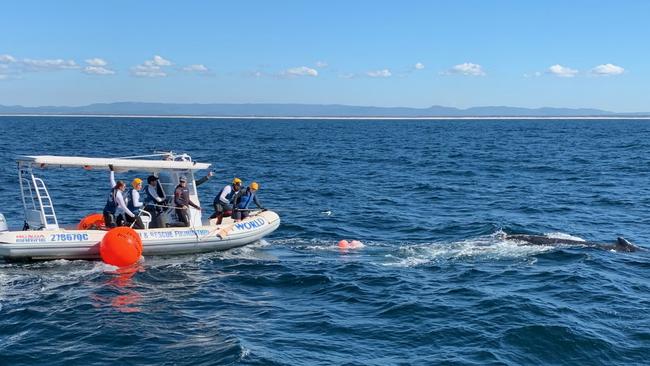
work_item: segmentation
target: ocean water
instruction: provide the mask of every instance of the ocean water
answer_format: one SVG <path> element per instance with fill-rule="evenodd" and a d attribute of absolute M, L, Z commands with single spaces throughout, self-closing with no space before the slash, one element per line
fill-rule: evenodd
<path fill-rule="evenodd" d="M 591 248 L 522 246 L 502 239 L 502 232 L 543 234 L 612 243 L 618 235 L 650 249 L 650 120 L 440 120 L 422 121 L 187 119 L 31 117 L 0 117 L 0 199 L 2 212 L 13 227 L 23 224 L 14 158 L 21 154 L 123 156 L 147 154 L 156 149 L 188 152 L 198 161 L 212 162 L 217 177 L 199 188 L 204 207 L 233 176 L 261 182 L 260 201 L 281 215 L 282 225 L 275 233 L 254 245 L 225 252 L 171 257 L 149 257 L 130 270 L 119 270 L 99 262 L 63 260 L 31 263 L 0 263 L 0 365 L 148 364 L 153 365 L 338 365 L 447 364 L 470 365 L 573 364 L 606 365 L 647 364 L 650 351 L 650 252 L 621 253 Z M 74 224 L 85 215 L 102 209 L 107 183 L 106 172 L 78 170 L 44 171 L 61 222 Z M 352 250 L 338 250 L 339 239 L 360 239 L 365 247 Z"/>

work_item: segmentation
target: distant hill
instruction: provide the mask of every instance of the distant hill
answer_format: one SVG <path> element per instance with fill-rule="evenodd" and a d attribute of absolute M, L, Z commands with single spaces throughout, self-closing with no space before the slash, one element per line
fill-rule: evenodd
<path fill-rule="evenodd" d="M 63 106 L 44 106 L 38 107 L 6 106 L 0 105 L 0 114 L 75 115 L 145 115 L 168 116 L 213 116 L 236 117 L 418 117 L 491 117 L 495 116 L 512 117 L 581 117 L 650 116 L 650 113 L 618 113 L 597 109 L 550 108 L 523 108 L 503 106 L 495 106 L 475 107 L 464 109 L 440 106 L 432 106 L 428 108 L 350 106 L 346 105 L 295 104 L 187 104 L 165 103 L 117 102 L 115 103 L 101 103 L 75 107 Z"/>

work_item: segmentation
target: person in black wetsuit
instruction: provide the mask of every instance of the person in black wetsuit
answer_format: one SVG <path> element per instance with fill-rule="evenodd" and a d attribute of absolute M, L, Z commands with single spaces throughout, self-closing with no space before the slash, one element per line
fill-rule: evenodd
<path fill-rule="evenodd" d="M 189 195 L 190 195 L 189 190 L 187 186 L 187 179 L 184 175 L 179 178 L 179 184 L 176 188 L 174 194 L 174 201 L 176 214 L 178 218 L 185 226 L 190 227 L 189 206 L 191 206 L 200 211 L 201 207 L 191 201 Z"/>

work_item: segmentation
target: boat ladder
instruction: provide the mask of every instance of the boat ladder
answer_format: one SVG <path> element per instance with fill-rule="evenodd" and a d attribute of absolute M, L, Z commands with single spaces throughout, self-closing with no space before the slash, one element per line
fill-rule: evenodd
<path fill-rule="evenodd" d="M 34 184 L 36 196 L 39 203 L 41 214 L 42 222 L 45 229 L 58 229 L 58 222 L 51 199 L 49 192 L 42 179 L 32 176 Z"/>
<path fill-rule="evenodd" d="M 33 175 L 31 169 L 22 168 L 19 171 L 22 199 L 25 213 L 25 221 L 29 228 L 33 230 L 38 230 L 43 229 L 50 230 L 59 228 L 58 222 L 49 192 L 43 180 Z"/>

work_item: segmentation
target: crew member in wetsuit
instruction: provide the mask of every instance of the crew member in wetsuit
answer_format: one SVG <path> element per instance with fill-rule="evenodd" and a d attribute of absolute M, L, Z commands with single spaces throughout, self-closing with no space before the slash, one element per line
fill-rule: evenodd
<path fill-rule="evenodd" d="M 144 229 L 144 225 L 139 214 L 143 204 L 140 200 L 140 192 L 139 192 L 142 187 L 142 180 L 139 178 L 135 178 L 132 182 L 132 189 L 128 192 L 127 197 L 128 197 L 127 208 L 136 216 L 132 217 L 127 215 L 126 218 L 127 223 L 136 229 Z"/>
<path fill-rule="evenodd" d="M 215 210 L 214 214 L 210 216 L 210 219 L 217 218 L 216 224 L 218 225 L 222 223 L 222 220 L 224 216 L 228 217 L 232 212 L 232 203 L 231 205 L 232 197 L 241 189 L 242 181 L 238 178 L 234 178 L 231 184 L 227 185 L 221 189 L 222 190 L 218 193 L 213 202 L 213 206 Z"/>
<path fill-rule="evenodd" d="M 259 188 L 259 184 L 256 182 L 252 182 L 246 190 L 240 190 L 233 198 L 233 218 L 236 223 L 248 217 L 249 213 L 249 206 L 253 201 L 257 206 L 257 207 L 263 210 L 266 210 L 261 204 L 258 199 L 256 193 Z"/>
<path fill-rule="evenodd" d="M 184 175 L 179 178 L 179 184 L 176 188 L 174 194 L 174 199 L 175 209 L 178 219 L 188 227 L 190 226 L 189 207 L 187 206 L 191 206 L 200 211 L 201 207 L 190 201 L 190 196 L 189 189 L 187 186 L 187 179 Z"/>

